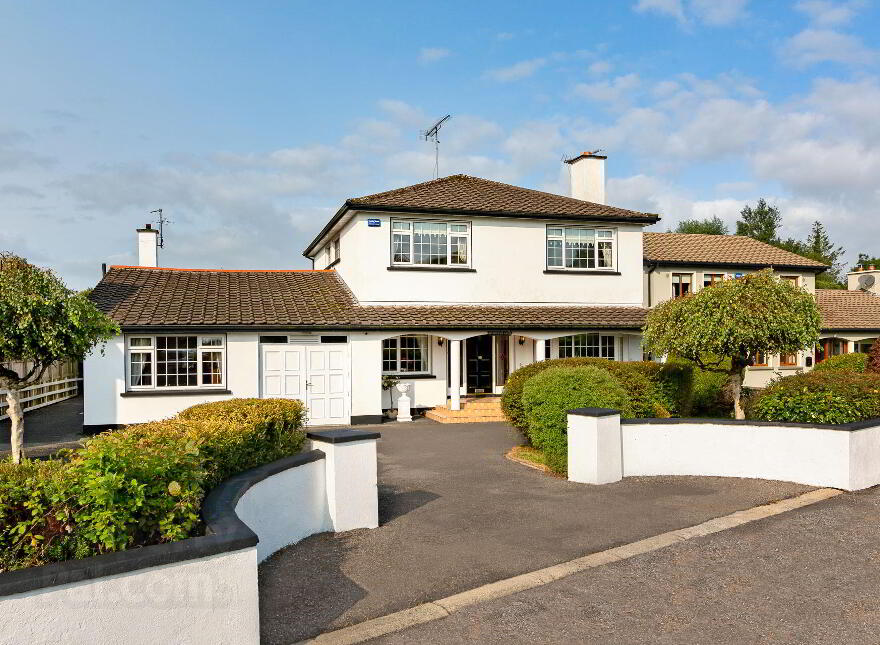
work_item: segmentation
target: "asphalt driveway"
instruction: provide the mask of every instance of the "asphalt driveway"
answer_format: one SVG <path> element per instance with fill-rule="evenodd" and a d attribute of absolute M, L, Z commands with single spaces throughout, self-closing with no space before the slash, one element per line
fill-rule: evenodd
<path fill-rule="evenodd" d="M 490 645 L 538 643 L 573 643 L 687 645 L 738 645 L 744 643 L 780 644 L 873 645 L 880 642 L 880 598 L 876 592 L 880 573 L 880 487 L 856 493 L 846 493 L 814 505 L 579 573 L 548 585 L 465 609 L 443 619 L 371 641 L 377 645 L 424 643 L 444 645 L 472 642 Z"/>
<path fill-rule="evenodd" d="M 274 555 L 260 566 L 260 605 L 262 643 L 286 644 L 518 574 L 678 528 L 809 490 L 801 485 L 745 479 L 676 477 L 632 478 L 605 487 L 568 483 L 502 458 L 505 452 L 522 440 L 507 424 L 440 424 L 424 420 L 410 425 L 385 424 L 376 428 L 383 434 L 379 444 L 380 528 L 313 536 Z"/>
<path fill-rule="evenodd" d="M 31 457 L 45 455 L 64 447 L 71 447 L 84 438 L 82 433 L 83 421 L 83 396 L 79 395 L 44 407 L 24 412 L 24 437 L 25 455 Z M 10 420 L 0 420 L 0 455 L 10 452 Z"/>

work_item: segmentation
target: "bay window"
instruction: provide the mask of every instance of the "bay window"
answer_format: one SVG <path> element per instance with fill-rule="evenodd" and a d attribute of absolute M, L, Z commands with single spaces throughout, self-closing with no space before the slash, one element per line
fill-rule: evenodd
<path fill-rule="evenodd" d="M 429 356 L 430 352 L 429 337 L 425 335 L 407 335 L 403 336 L 390 338 L 383 340 L 382 355 L 382 374 L 425 374 L 429 372 Z"/>
<path fill-rule="evenodd" d="M 392 220 L 391 226 L 392 242 L 392 265 L 415 265 L 468 267 L 470 254 L 470 224 L 466 222 L 444 222 L 413 220 Z"/>
<path fill-rule="evenodd" d="M 614 230 L 577 227 L 548 226 L 546 230 L 546 265 L 548 269 L 589 269 L 610 270 L 614 268 L 615 242 Z"/>
<path fill-rule="evenodd" d="M 154 389 L 181 389 L 223 387 L 225 380 L 225 338 L 221 334 L 205 335 L 137 335 L 128 338 L 127 364 L 128 387 L 133 390 Z"/>
<path fill-rule="evenodd" d="M 597 333 L 584 333 L 559 338 L 559 358 L 586 357 L 605 358 L 611 360 L 615 360 L 615 336 L 601 335 Z"/>

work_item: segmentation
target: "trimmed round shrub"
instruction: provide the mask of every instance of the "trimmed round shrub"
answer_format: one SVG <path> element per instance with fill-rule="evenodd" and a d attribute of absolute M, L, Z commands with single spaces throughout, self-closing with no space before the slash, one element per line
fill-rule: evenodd
<path fill-rule="evenodd" d="M 581 357 L 545 360 L 527 365 L 513 372 L 507 380 L 501 400 L 502 409 L 511 424 L 525 433 L 528 428 L 522 398 L 523 386 L 532 377 L 548 368 L 592 366 L 608 371 L 634 396 L 639 387 L 644 387 L 644 381 L 637 376 L 646 377 L 651 385 L 649 389 L 650 406 L 642 410 L 656 409 L 657 413 L 646 416 L 689 416 L 692 404 L 693 366 L 683 361 L 671 361 L 664 364 L 648 361 L 624 362 L 610 361 L 606 359 Z"/>
<path fill-rule="evenodd" d="M 582 407 L 600 407 L 624 409 L 631 405 L 626 391 L 608 371 L 592 366 L 578 367 L 555 367 L 544 370 L 530 378 L 523 386 L 522 401 L 528 426 L 527 433 L 532 445 L 544 452 L 546 465 L 557 473 L 565 473 L 567 466 L 567 411 Z"/>
<path fill-rule="evenodd" d="M 749 399 L 747 407 L 748 417 L 757 420 L 833 424 L 842 424 L 880 417 L 880 375 L 843 370 L 816 371 L 785 377 L 776 381 Z"/>
<path fill-rule="evenodd" d="M 851 353 L 834 356 L 829 358 L 816 365 L 814 371 L 820 371 L 847 370 L 862 373 L 866 371 L 869 355 L 864 353 Z"/>
<path fill-rule="evenodd" d="M 10 570 L 176 540 L 202 533 L 200 510 L 205 494 L 222 481 L 242 471 L 297 453 L 304 443 L 305 407 L 298 401 L 275 399 L 235 399 L 195 406 L 168 420 L 130 426 L 89 439 L 83 448 L 65 452 L 48 461 L 0 462 L 0 570 Z"/>

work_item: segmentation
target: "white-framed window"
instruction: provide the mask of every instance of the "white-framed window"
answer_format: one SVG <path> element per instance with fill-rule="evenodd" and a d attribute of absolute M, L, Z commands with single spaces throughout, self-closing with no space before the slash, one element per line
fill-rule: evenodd
<path fill-rule="evenodd" d="M 597 333 L 585 333 L 559 337 L 559 358 L 582 357 L 588 357 L 605 358 L 611 360 L 615 360 L 615 336 L 603 335 Z"/>
<path fill-rule="evenodd" d="M 578 269 L 613 270 L 615 266 L 615 248 L 616 238 L 614 229 L 606 229 L 551 225 L 546 227 L 546 266 L 550 269 Z"/>
<path fill-rule="evenodd" d="M 382 361 L 382 374 L 426 374 L 430 372 L 430 352 L 429 337 L 425 335 L 404 335 L 383 340 Z"/>
<path fill-rule="evenodd" d="M 676 298 L 690 294 L 692 291 L 692 274 L 688 273 L 672 273 L 672 297 Z"/>
<path fill-rule="evenodd" d="M 336 238 L 332 243 L 332 251 L 330 260 L 334 262 L 341 259 L 340 246 L 340 239 Z"/>
<path fill-rule="evenodd" d="M 391 223 L 392 265 L 439 266 L 466 267 L 470 266 L 470 233 L 471 227 L 469 222 L 453 222 L 393 219 Z"/>
<path fill-rule="evenodd" d="M 225 337 L 221 334 L 176 334 L 172 335 L 132 335 L 127 338 L 127 361 L 126 370 L 129 390 L 157 389 L 190 389 L 223 387 L 225 383 Z"/>

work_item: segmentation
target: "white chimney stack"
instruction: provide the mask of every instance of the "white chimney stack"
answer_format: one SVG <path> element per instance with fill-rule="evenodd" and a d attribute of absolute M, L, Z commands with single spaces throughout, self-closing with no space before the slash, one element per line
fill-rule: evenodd
<path fill-rule="evenodd" d="M 137 229 L 138 239 L 138 265 L 145 267 L 158 267 L 158 230 L 151 228 L 151 224 L 146 224 L 144 229 Z"/>
<path fill-rule="evenodd" d="M 606 155 L 596 154 L 600 151 L 584 152 L 573 158 L 565 161 L 570 167 L 570 183 L 571 197 L 581 200 L 605 205 L 605 165 Z"/>
<path fill-rule="evenodd" d="M 866 267 L 857 266 L 854 271 L 847 273 L 847 284 L 849 290 L 859 290 L 875 294 L 880 296 L 880 271 L 873 264 Z"/>

